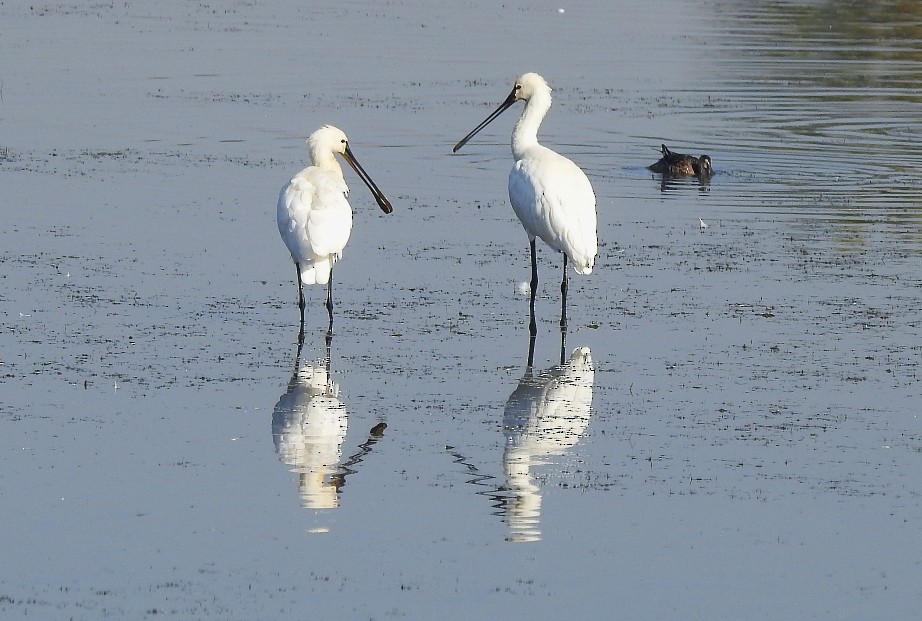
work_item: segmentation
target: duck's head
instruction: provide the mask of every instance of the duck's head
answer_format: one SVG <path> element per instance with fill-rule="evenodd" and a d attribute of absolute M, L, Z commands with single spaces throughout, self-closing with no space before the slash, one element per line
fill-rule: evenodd
<path fill-rule="evenodd" d="M 693 166 L 696 175 L 701 176 L 710 176 L 713 172 L 711 160 L 708 155 L 701 155 L 695 162 Z"/>

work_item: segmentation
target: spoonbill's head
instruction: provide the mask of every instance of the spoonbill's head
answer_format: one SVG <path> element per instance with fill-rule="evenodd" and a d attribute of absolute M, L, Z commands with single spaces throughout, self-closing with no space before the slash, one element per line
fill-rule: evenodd
<path fill-rule="evenodd" d="M 377 203 L 384 213 L 389 214 L 394 210 L 391 203 L 366 172 L 352 153 L 347 136 L 341 129 L 331 125 L 325 125 L 311 134 L 307 141 L 312 161 L 317 165 L 323 159 L 335 153 L 341 155 L 350 165 L 370 190 Z"/>
<path fill-rule="evenodd" d="M 325 125 L 312 133 L 307 140 L 310 150 L 323 150 L 343 154 L 345 149 L 344 145 L 348 144 L 348 139 L 345 133 L 340 129 L 331 125 Z"/>
<path fill-rule="evenodd" d="M 516 80 L 512 92 L 509 97 L 514 101 L 522 100 L 527 101 L 533 97 L 536 93 L 550 94 L 552 90 L 542 76 L 536 73 L 530 72 L 521 75 Z"/>
<path fill-rule="evenodd" d="M 499 107 L 452 148 L 455 153 L 461 148 L 475 135 L 506 110 L 518 101 L 528 101 L 536 95 L 542 95 L 550 97 L 551 89 L 543 77 L 536 73 L 530 72 L 521 75 L 516 79 L 512 90 Z"/>

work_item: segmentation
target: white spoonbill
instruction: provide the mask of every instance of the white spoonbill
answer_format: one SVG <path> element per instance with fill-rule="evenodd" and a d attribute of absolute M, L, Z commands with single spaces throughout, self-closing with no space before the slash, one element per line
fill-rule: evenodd
<path fill-rule="evenodd" d="M 332 334 L 333 314 L 332 289 L 332 272 L 335 261 L 339 259 L 350 236 L 352 225 L 352 210 L 347 200 L 348 190 L 341 167 L 333 155 L 338 153 L 349 163 L 370 190 L 380 208 L 387 214 L 393 211 L 392 205 L 358 162 L 351 151 L 347 137 L 343 131 L 330 125 L 325 125 L 310 135 L 307 142 L 312 165 L 300 171 L 280 192 L 277 209 L 277 220 L 280 234 L 290 252 L 298 273 L 300 321 L 299 345 L 304 341 L 304 317 L 305 303 L 302 284 L 328 284 L 326 306 L 329 314 L 328 336 Z"/>
<path fill-rule="evenodd" d="M 499 107 L 453 147 L 455 153 L 484 127 L 519 100 L 525 101 L 525 107 L 512 133 L 512 151 L 515 162 L 507 180 L 510 201 L 529 238 L 532 268 L 529 329 L 533 340 L 537 332 L 534 310 L 535 297 L 538 283 L 535 238 L 540 237 L 548 246 L 564 255 L 561 288 L 562 301 L 560 326 L 563 333 L 566 329 L 567 260 L 571 261 L 577 274 L 589 274 L 592 270 L 597 252 L 596 221 L 596 200 L 591 184 L 582 170 L 569 159 L 538 143 L 537 131 L 552 102 L 550 88 L 544 78 L 535 73 L 525 73 L 516 79 L 512 91 Z M 531 354 L 528 365 L 532 365 Z"/>

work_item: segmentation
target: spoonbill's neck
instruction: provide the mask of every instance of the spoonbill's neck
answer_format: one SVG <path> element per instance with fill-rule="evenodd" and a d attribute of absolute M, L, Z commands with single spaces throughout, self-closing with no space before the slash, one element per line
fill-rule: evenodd
<path fill-rule="evenodd" d="M 515 160 L 520 160 L 528 149 L 538 144 L 537 132 L 543 119 L 551 106 L 551 92 L 537 91 L 527 100 L 523 112 L 516 124 L 512 136 L 512 152 Z"/>
<path fill-rule="evenodd" d="M 332 173 L 339 178 L 344 179 L 342 169 L 333 152 L 328 149 L 316 148 L 318 149 L 311 149 L 310 154 L 311 161 L 313 165 L 325 171 Z"/>

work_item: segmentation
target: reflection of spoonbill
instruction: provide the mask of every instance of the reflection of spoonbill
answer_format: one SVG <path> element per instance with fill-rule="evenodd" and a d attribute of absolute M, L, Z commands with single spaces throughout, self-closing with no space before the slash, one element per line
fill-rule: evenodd
<path fill-rule="evenodd" d="M 345 403 L 341 400 L 339 386 L 333 379 L 331 368 L 331 339 L 327 338 L 325 359 L 322 364 L 312 364 L 301 359 L 300 344 L 295 359 L 295 369 L 286 391 L 279 399 L 273 411 L 272 422 L 273 441 L 280 459 L 299 475 L 299 485 L 303 506 L 307 508 L 334 508 L 339 506 L 341 492 L 346 483 L 346 477 L 352 474 L 382 436 L 387 425 L 381 421 L 370 430 L 368 439 L 360 445 L 355 453 L 343 461 L 341 448 L 347 433 L 348 419 Z"/>
<path fill-rule="evenodd" d="M 536 131 L 551 105 L 551 89 L 540 75 L 527 72 L 516 79 L 513 90 L 498 108 L 454 147 L 455 153 L 484 127 L 519 100 L 524 100 L 526 104 L 512 134 L 512 150 L 515 163 L 509 176 L 508 187 L 511 203 L 529 238 L 532 270 L 529 330 L 533 338 L 537 332 L 534 311 L 535 296 L 538 283 L 535 238 L 539 237 L 551 248 L 564 254 L 562 283 L 561 329 L 566 329 L 567 260 L 572 261 L 575 272 L 588 275 L 592 270 L 597 252 L 595 195 L 588 179 L 581 169 L 570 160 L 539 144 Z"/>
<path fill-rule="evenodd" d="M 281 460 L 294 468 L 299 475 L 299 485 L 304 506 L 310 508 L 332 508 L 338 506 L 338 493 L 340 484 L 337 478 L 341 456 L 341 445 L 346 435 L 348 418 L 345 406 L 339 397 L 339 387 L 331 378 L 328 366 L 314 365 L 297 361 L 295 370 L 285 394 L 281 396 L 274 410 L 272 424 L 273 440 Z"/>
<path fill-rule="evenodd" d="M 578 346 L 566 363 L 534 374 L 530 367 L 508 400 L 505 408 L 503 425 L 506 441 L 503 464 L 508 486 L 513 494 L 505 506 L 507 521 L 511 530 L 510 539 L 517 541 L 540 540 L 539 526 L 541 502 L 540 488 L 536 483 L 530 468 L 548 463 L 545 457 L 563 455 L 583 437 L 589 424 L 593 391 L 594 371 L 590 348 Z"/>
<path fill-rule="evenodd" d="M 339 259 L 351 233 L 352 223 L 352 211 L 347 199 L 348 191 L 341 168 L 333 155 L 338 152 L 348 162 L 371 191 L 379 207 L 387 214 L 394 210 L 388 200 L 360 165 L 353 155 L 344 132 L 335 127 L 326 125 L 314 132 L 307 140 L 312 165 L 300 171 L 280 192 L 277 209 L 278 226 L 282 238 L 289 250 L 298 272 L 300 323 L 299 344 L 304 342 L 304 313 L 305 305 L 302 284 L 328 284 L 326 307 L 329 314 L 329 333 L 333 333 L 332 272 L 334 262 Z"/>

